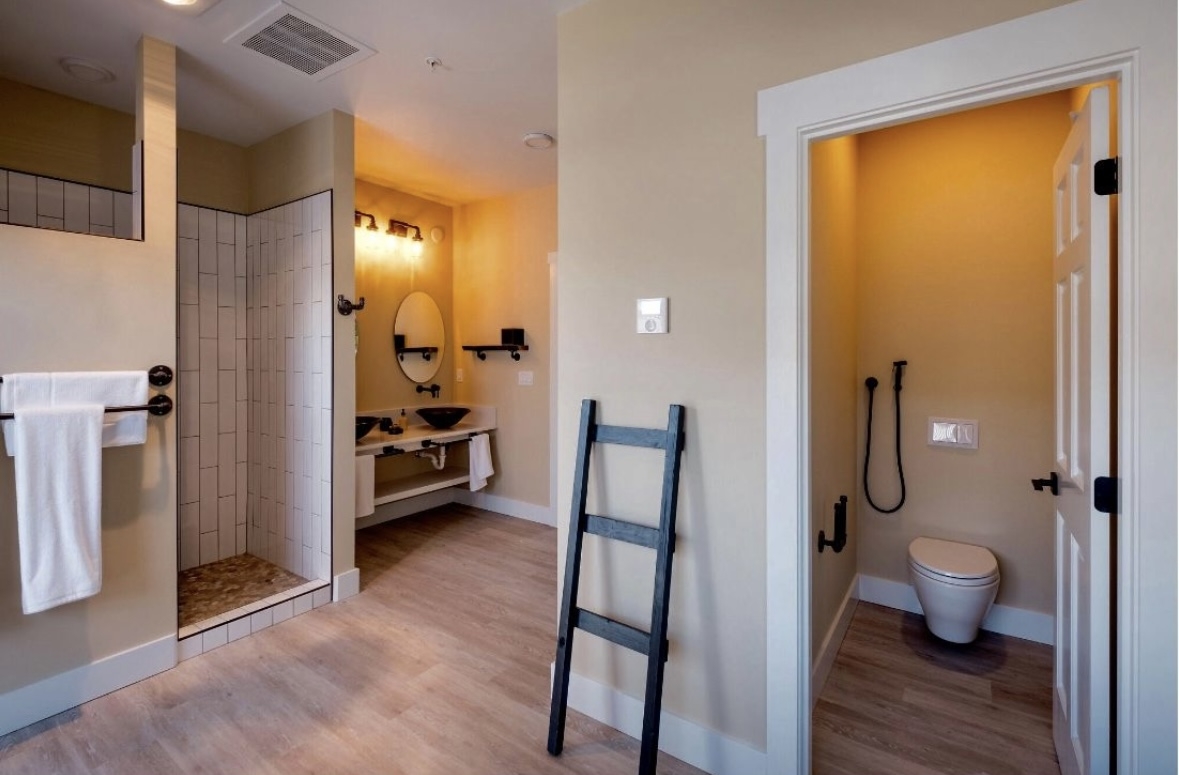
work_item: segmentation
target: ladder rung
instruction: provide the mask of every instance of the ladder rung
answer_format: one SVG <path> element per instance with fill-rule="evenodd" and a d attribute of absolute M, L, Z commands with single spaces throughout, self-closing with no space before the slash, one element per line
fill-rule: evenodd
<path fill-rule="evenodd" d="M 661 532 L 656 528 L 637 524 L 613 518 L 587 514 L 586 532 L 607 538 L 626 542 L 652 549 L 657 547 Z"/>
<path fill-rule="evenodd" d="M 576 618 L 573 626 L 644 655 L 649 654 L 650 634 L 641 630 L 586 610 L 576 607 Z"/>
<path fill-rule="evenodd" d="M 667 431 L 632 427 L 601 425 L 596 426 L 595 442 L 661 449 L 666 449 Z"/>

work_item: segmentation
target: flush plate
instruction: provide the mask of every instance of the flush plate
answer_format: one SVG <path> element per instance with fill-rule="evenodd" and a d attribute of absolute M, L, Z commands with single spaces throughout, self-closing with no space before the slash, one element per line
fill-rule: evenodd
<path fill-rule="evenodd" d="M 978 449 L 978 421 L 973 419 L 966 419 L 935 417 L 930 417 L 928 429 L 928 444 L 932 446 L 943 446 L 973 449 Z"/>

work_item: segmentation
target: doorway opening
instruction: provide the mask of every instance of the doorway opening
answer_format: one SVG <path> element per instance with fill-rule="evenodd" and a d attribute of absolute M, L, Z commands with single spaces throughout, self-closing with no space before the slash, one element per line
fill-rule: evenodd
<path fill-rule="evenodd" d="M 858 751 L 863 769 L 885 752 L 849 740 L 890 740 L 889 754 L 928 767 L 933 760 L 977 766 L 987 754 L 952 733 L 965 722 L 1004 741 L 1005 762 L 1016 749 L 1031 773 L 1053 768 L 1053 684 L 1058 538 L 1055 499 L 1028 484 L 1055 467 L 1057 350 L 1064 345 L 1056 332 L 1054 260 L 1057 244 L 1052 167 L 1095 83 L 811 143 L 807 363 L 809 440 L 810 629 L 813 773 L 821 773 Z M 997 596 L 974 645 L 950 645 L 928 633 L 911 583 L 909 545 L 921 536 L 984 547 L 997 558 L 1001 579 Z M 893 450 L 892 397 L 877 402 L 871 467 L 865 464 L 867 380 L 874 376 L 888 389 L 890 363 L 907 360 L 899 448 L 903 452 L 908 499 L 897 513 L 883 514 L 868 504 L 863 483 L 869 480 L 877 504 L 896 504 L 902 491 Z M 832 535 L 840 497 L 847 497 L 847 549 L 816 554 L 815 535 Z M 972 426 L 972 438 L 948 445 L 934 433 L 936 419 Z M 1096 755 L 1108 759 L 1110 740 L 1097 741 Z M 1105 314 L 1115 320 L 1112 287 Z M 1106 419 L 1117 417 L 1112 391 Z M 897 713 L 875 713 L 883 703 Z M 890 732 L 889 718 L 905 722 Z"/>

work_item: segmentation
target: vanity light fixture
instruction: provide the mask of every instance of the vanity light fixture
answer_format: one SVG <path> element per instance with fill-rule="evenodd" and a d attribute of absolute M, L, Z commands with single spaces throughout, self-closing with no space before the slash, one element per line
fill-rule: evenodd
<path fill-rule="evenodd" d="M 405 222 L 391 219 L 386 234 L 393 236 L 403 247 L 403 251 L 407 257 L 416 258 L 422 256 L 423 238 L 419 227 Z M 412 228 L 414 236 L 410 239 L 409 232 Z M 409 240 L 401 243 L 400 240 Z"/>
<path fill-rule="evenodd" d="M 367 218 L 369 222 L 366 228 L 370 231 L 378 231 L 379 229 L 374 215 L 358 211 L 354 211 L 354 226 L 358 228 L 363 224 L 363 219 Z"/>

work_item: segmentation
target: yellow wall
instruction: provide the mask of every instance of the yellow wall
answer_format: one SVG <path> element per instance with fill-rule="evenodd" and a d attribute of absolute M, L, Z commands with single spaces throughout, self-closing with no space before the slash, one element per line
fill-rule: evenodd
<path fill-rule="evenodd" d="M 1053 611 L 1053 498 L 1032 490 L 1029 480 L 1053 469 L 1053 258 L 1052 165 L 1069 129 L 1069 93 L 1062 92 L 864 134 L 859 137 L 858 241 L 859 385 L 870 374 L 879 378 L 871 472 L 874 501 L 891 506 L 897 495 L 889 369 L 893 360 L 908 359 L 902 396 L 902 442 L 908 498 L 901 512 L 881 516 L 861 500 L 859 567 L 862 573 L 907 583 L 907 544 L 919 534 L 988 546 L 998 558 L 1002 577 L 997 603 L 1043 612 Z M 926 445 L 928 416 L 978 419 L 979 450 L 959 450 Z M 865 408 L 861 387 L 861 443 Z"/>
<path fill-rule="evenodd" d="M 856 576 L 859 545 L 856 534 L 858 478 L 856 460 L 858 390 L 856 380 L 857 356 L 856 259 L 857 137 L 848 136 L 814 144 L 811 148 L 810 238 L 810 325 L 811 537 L 823 530 L 827 539 L 834 539 L 834 505 L 841 495 L 847 496 L 847 546 L 837 555 L 830 547 L 812 557 L 812 660 L 820 658 L 820 649 Z"/>
<path fill-rule="evenodd" d="M 143 118 L 146 241 L 140 242 L 0 224 L 0 365 L 4 372 L 143 369 L 158 363 L 175 366 L 176 328 L 175 48 L 146 38 L 141 62 L 149 81 L 140 108 Z M 163 638 L 176 636 L 176 426 L 174 414 L 165 419 L 150 419 L 146 446 L 103 450 L 103 586 L 99 595 L 28 617 L 21 614 L 12 460 L 0 456 L 0 665 L 0 694 Z"/>
<path fill-rule="evenodd" d="M 557 250 L 557 188 L 552 186 L 462 206 L 457 212 L 454 284 L 456 341 L 461 344 L 499 344 L 502 328 L 524 328 L 529 349 L 517 363 L 505 353 L 489 353 L 483 362 L 470 352 L 459 352 L 454 363 L 464 370 L 464 381 L 455 386 L 462 402 L 496 406 L 498 426 L 493 447 L 496 475 L 490 479 L 485 493 L 542 506 L 550 505 L 549 407 L 552 346 L 550 339 L 550 253 Z M 532 371 L 533 385 L 518 385 L 518 372 Z"/>
<path fill-rule="evenodd" d="M 359 326 L 359 351 L 356 357 L 357 379 L 357 406 L 360 413 L 407 406 L 457 401 L 453 380 L 454 365 L 457 361 L 453 295 L 454 214 L 451 207 L 358 179 L 355 185 L 357 210 L 375 215 L 380 229 L 373 249 L 366 229 L 351 229 L 356 245 L 356 294 L 366 298 L 366 307 L 357 318 Z M 392 332 L 397 311 L 404 298 L 414 291 L 425 291 L 435 300 L 441 311 L 446 332 L 445 350 L 442 354 L 440 368 L 430 382 L 443 386 L 439 400 L 416 392 L 416 385 L 402 371 L 393 350 Z M 422 256 L 412 260 L 388 251 L 393 238 L 384 234 L 391 218 L 420 226 L 424 239 Z M 429 236 L 434 227 L 441 227 L 445 233 L 443 241 L 436 244 Z"/>
<path fill-rule="evenodd" d="M 0 167 L 125 191 L 131 191 L 131 150 L 135 136 L 135 116 L 0 78 Z M 178 195 L 181 202 L 241 213 L 248 212 L 246 149 L 210 137 L 178 129 L 176 162 Z"/>
<path fill-rule="evenodd" d="M 562 14 L 559 20 L 560 274 L 558 297 L 558 504 L 570 499 L 579 400 L 587 395 L 600 399 L 604 422 L 661 426 L 672 401 L 687 405 L 688 432 L 670 626 L 671 652 L 664 695 L 666 711 L 760 747 L 765 745 L 765 509 L 764 156 L 756 130 L 757 90 L 1059 4 L 1059 0 L 1000 0 L 983 4 L 912 0 L 886 4 L 847 0 L 819 3 L 748 0 L 735 4 L 701 0 L 596 0 Z M 607 614 L 646 620 L 650 602 L 641 600 L 650 560 L 625 548 L 588 558 L 583 583 Z M 586 637 L 574 652 L 577 672 L 635 696 L 642 694 L 642 661 Z M 659 484 L 645 466 L 620 467 L 596 486 L 622 509 Z M 635 335 L 635 298 L 670 296 L 670 335 Z"/>

